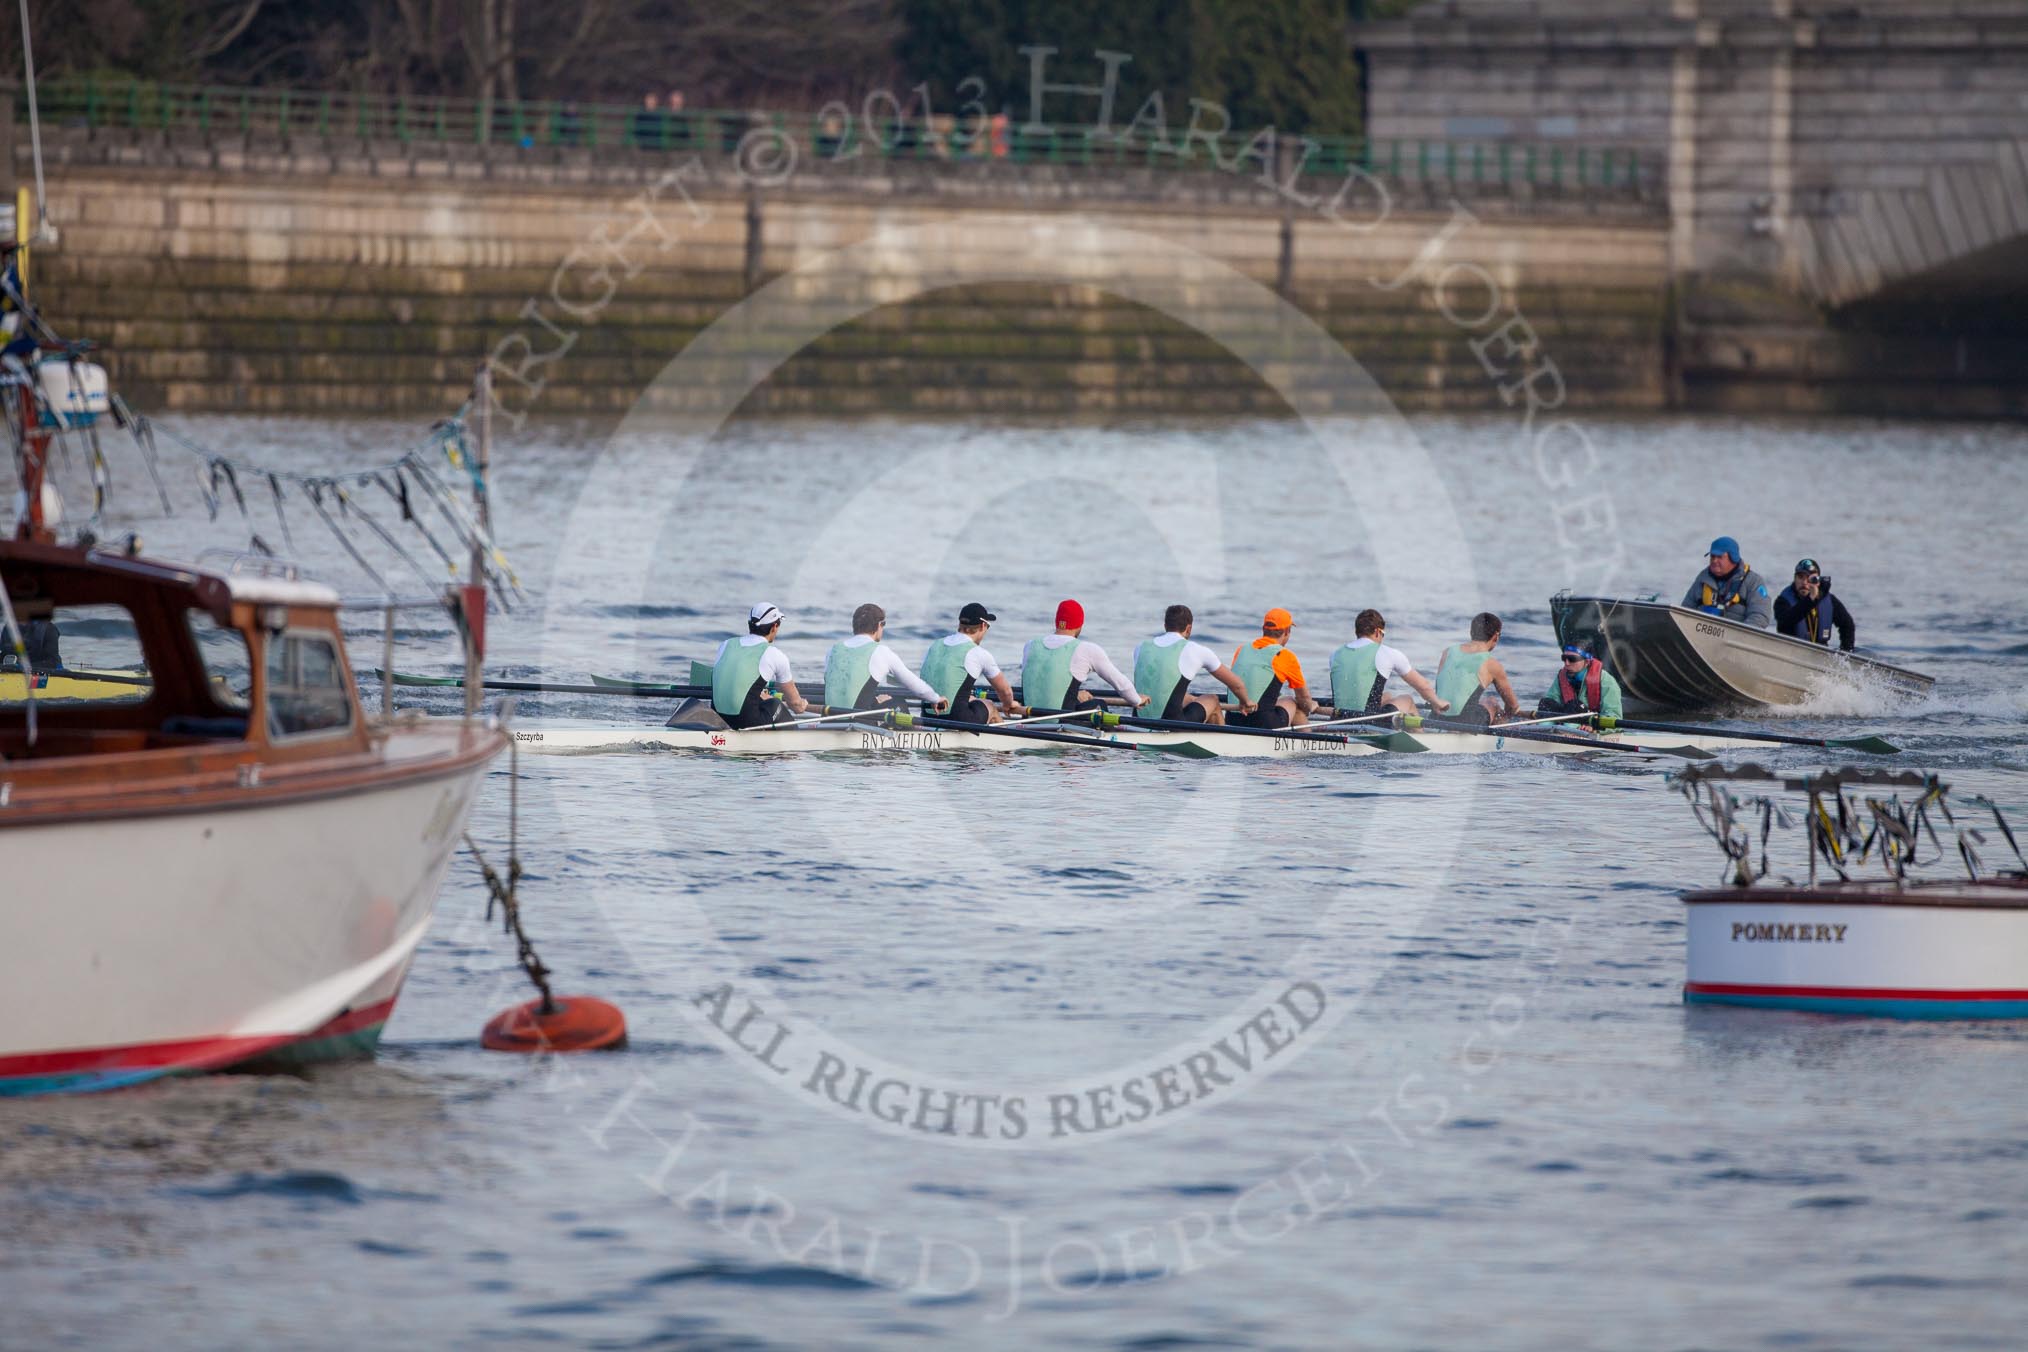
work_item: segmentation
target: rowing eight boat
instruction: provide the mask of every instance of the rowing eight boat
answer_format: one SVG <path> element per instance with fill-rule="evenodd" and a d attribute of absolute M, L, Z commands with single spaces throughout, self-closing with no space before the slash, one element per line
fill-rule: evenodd
<path fill-rule="evenodd" d="M 646 728 L 583 723 L 550 723 L 512 728 L 512 735 L 523 752 L 568 755 L 660 749 L 735 755 L 842 752 L 857 753 L 998 751 L 1005 752 L 1058 751 L 1083 745 L 1104 749 L 1137 750 L 1195 758 L 1280 759 L 1320 755 L 1374 755 L 1390 748 L 1383 740 L 1349 737 L 1248 735 L 1214 728 L 1195 731 L 1116 729 L 1064 734 L 1062 738 L 1036 736 L 1029 729 L 957 728 L 943 722 L 924 727 L 918 719 L 914 725 L 892 728 L 861 723 L 750 729 L 683 727 Z M 1397 744 L 1396 750 L 1421 749 Z"/>
<path fill-rule="evenodd" d="M 1701 760 L 1716 750 L 1767 749 L 1755 742 L 1715 735 L 1633 741 L 1619 734 L 1593 736 L 1536 729 L 1474 731 L 1425 726 L 1417 731 L 1376 738 L 1205 727 L 1188 731 L 1115 727 L 1038 736 L 1030 729 L 960 728 L 943 721 L 910 720 L 909 725 L 889 727 L 863 723 L 785 726 L 745 730 L 701 727 L 635 727 L 582 722 L 521 726 L 511 730 L 520 749 L 534 754 L 563 755 L 655 750 L 673 750 L 725 755 L 998 751 L 1005 752 L 1057 751 L 1078 747 L 1143 751 L 1197 758 L 1284 759 L 1319 756 L 1367 756 L 1385 751 L 1448 754 L 1661 754 Z"/>

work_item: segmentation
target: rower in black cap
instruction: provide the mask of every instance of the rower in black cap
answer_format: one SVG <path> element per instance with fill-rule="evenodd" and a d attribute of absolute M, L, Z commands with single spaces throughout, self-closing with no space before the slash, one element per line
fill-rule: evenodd
<path fill-rule="evenodd" d="M 982 724 L 1020 716 L 1023 711 L 1014 698 L 1012 688 L 997 662 L 980 644 L 996 616 L 982 604 L 975 602 L 966 604 L 959 613 L 957 631 L 931 644 L 921 665 L 921 677 L 948 703 L 951 718 Z M 1000 702 L 998 711 L 974 695 L 979 679 L 989 680 Z"/>

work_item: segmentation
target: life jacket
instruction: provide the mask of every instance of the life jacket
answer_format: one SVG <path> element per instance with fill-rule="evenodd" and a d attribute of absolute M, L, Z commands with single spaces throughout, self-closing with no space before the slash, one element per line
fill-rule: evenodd
<path fill-rule="evenodd" d="M 1587 712 L 1599 712 L 1602 706 L 1602 662 L 1594 657 L 1588 661 L 1584 669 L 1582 709 Z M 1557 689 L 1559 701 L 1566 706 L 1575 706 L 1578 698 L 1578 689 L 1568 669 L 1564 668 L 1557 674 Z"/>
<path fill-rule="evenodd" d="M 1745 605 L 1745 582 L 1751 572 L 1750 566 L 1741 559 L 1725 580 L 1714 580 L 1707 577 L 1702 590 L 1702 606 L 1709 608 L 1716 606 L 1720 613 L 1734 605 Z"/>
<path fill-rule="evenodd" d="M 1801 619 L 1792 623 L 1788 635 L 1827 645 L 1832 641 L 1834 627 L 1834 608 L 1828 595 L 1820 595 L 1816 601 L 1805 603 L 1792 584 L 1782 593 L 1782 600 L 1790 605 L 1806 607 Z"/>

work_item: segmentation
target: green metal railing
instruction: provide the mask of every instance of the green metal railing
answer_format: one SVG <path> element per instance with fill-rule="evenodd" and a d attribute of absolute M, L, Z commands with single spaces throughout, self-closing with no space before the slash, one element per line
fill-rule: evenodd
<path fill-rule="evenodd" d="M 817 114 L 706 109 L 664 110 L 558 101 L 479 102 L 465 99 L 84 80 L 46 82 L 41 89 L 41 114 L 47 123 L 101 130 L 377 141 L 424 148 L 493 144 L 545 149 L 574 147 L 632 153 L 734 155 L 757 137 L 762 152 L 793 142 L 799 161 L 910 160 L 974 161 L 1266 173 L 1259 152 L 1246 156 L 1250 134 L 1230 133 L 1213 149 L 1202 137 L 1184 144 L 1098 133 L 1081 126 L 1026 127 L 1017 119 L 957 121 L 947 117 L 873 119 L 835 105 Z M 1342 178 L 1355 169 L 1389 180 L 1559 192 L 1639 192 L 1655 182 L 1655 167 L 1634 150 L 1569 144 L 1396 140 L 1316 135 L 1304 138 L 1295 178 Z"/>

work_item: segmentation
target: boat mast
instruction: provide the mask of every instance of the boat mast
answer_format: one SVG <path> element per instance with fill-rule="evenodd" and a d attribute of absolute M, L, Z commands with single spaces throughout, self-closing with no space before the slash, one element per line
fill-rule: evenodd
<path fill-rule="evenodd" d="M 479 528 L 471 543 L 469 578 L 461 593 L 467 660 L 465 690 L 466 715 L 475 714 L 479 708 L 487 601 L 486 578 L 486 552 L 491 536 L 490 512 L 486 482 L 490 461 L 492 395 L 490 360 L 483 360 L 474 381 L 474 400 L 477 423 L 476 472 L 473 476 L 475 506 Z"/>
<path fill-rule="evenodd" d="M 35 393 L 33 365 L 24 361 L 15 392 L 18 400 L 19 436 L 15 454 L 25 506 L 14 531 L 18 539 L 53 543 L 54 536 L 43 516 L 43 490 L 53 429 L 41 426 Z M 21 0 L 20 13 L 31 137 L 36 182 L 34 207 L 44 227 L 36 233 L 54 239 L 54 230 L 48 228 L 39 127 L 38 104 L 27 0 Z M 13 262 L 20 290 L 15 300 L 24 332 L 35 323 L 27 305 L 29 235 L 25 202 L 17 197 L 14 230 L 17 245 Z M 4 150 L 10 157 L 14 150 L 10 143 Z"/>
<path fill-rule="evenodd" d="M 15 538 L 28 541 L 54 542 L 54 533 L 44 518 L 44 487 L 54 429 L 42 425 L 35 390 L 35 368 L 21 362 L 12 378 L 17 406 L 18 432 L 16 451 L 17 468 L 23 495 L 23 509 L 16 523 Z M 23 277 L 19 299 L 23 321 L 27 322 L 25 268 L 17 268 L 17 275 Z M 25 263 L 26 245 L 16 251 Z"/>

